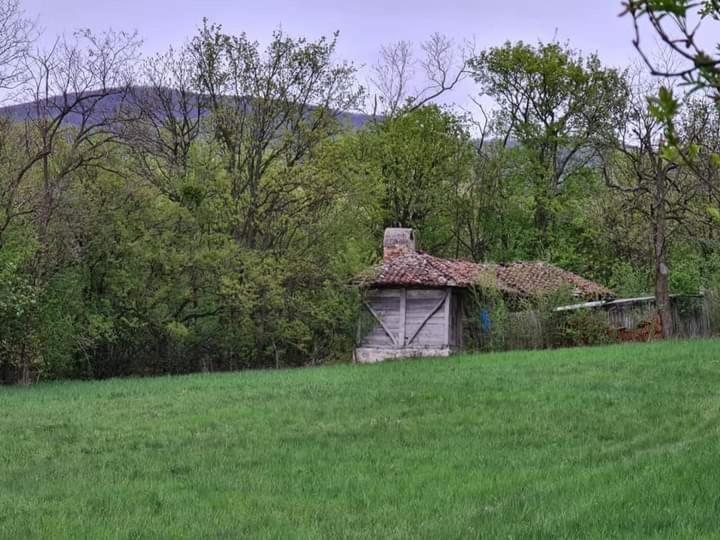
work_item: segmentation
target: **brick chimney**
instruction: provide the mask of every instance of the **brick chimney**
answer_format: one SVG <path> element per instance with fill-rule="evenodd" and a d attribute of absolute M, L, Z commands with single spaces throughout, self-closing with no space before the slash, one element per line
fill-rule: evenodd
<path fill-rule="evenodd" d="M 407 228 L 386 228 L 384 234 L 384 261 L 389 261 L 400 256 L 417 252 L 416 249 L 415 235 L 413 229 Z"/>

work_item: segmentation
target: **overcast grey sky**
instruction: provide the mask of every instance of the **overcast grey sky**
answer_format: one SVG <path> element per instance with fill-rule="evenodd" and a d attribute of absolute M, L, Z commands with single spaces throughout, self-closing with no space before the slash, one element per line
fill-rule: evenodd
<path fill-rule="evenodd" d="M 264 43 L 274 28 L 281 27 L 289 33 L 314 38 L 340 30 L 338 57 L 369 65 L 376 61 L 380 45 L 403 39 L 420 42 L 435 30 L 459 40 L 474 39 L 479 49 L 500 44 L 507 40 L 546 41 L 556 36 L 562 41 L 569 40 L 572 46 L 587 52 L 597 52 L 606 65 L 626 66 L 634 56 L 631 20 L 617 17 L 621 9 L 620 0 L 371 0 L 355 2 L 339 0 L 22 0 L 27 15 L 37 16 L 46 33 L 45 39 L 83 27 L 94 29 L 138 30 L 144 40 L 146 52 L 151 53 L 166 49 L 168 45 L 179 45 L 193 34 L 204 16 L 223 25 L 228 32 L 246 32 L 252 38 Z"/>
<path fill-rule="evenodd" d="M 621 9 L 619 0 L 371 0 L 356 2 L 336 0 L 22 0 L 28 15 L 37 15 L 46 32 L 52 36 L 78 28 L 138 30 L 143 37 L 148 51 L 162 50 L 170 44 L 178 45 L 194 33 L 203 16 L 222 24 L 231 32 L 246 31 L 250 37 L 263 41 L 278 26 L 292 33 L 314 37 L 340 30 L 340 54 L 365 64 L 375 60 L 379 44 L 405 39 L 419 41 L 435 30 L 460 39 L 474 37 L 480 47 L 499 44 L 507 40 L 550 40 L 556 33 L 561 40 L 569 39 L 574 47 L 587 51 L 597 51 L 607 64 L 625 64 L 633 53 L 631 42 L 631 20 L 617 16 Z"/>

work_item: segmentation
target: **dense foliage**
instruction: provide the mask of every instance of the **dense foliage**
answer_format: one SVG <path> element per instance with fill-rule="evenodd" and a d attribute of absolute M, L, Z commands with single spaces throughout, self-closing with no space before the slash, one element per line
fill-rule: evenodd
<path fill-rule="evenodd" d="M 1 0 L 7 43 L 18 54 L 0 56 L 0 85 L 19 91 L 30 101 L 23 114 L 5 107 L 0 129 L 0 380 L 29 382 L 38 377 L 90 377 L 303 365 L 348 358 L 354 342 L 359 305 L 351 276 L 378 260 L 384 226 L 416 227 L 422 248 L 434 254 L 482 261 L 547 260 L 607 284 L 621 294 L 657 292 L 661 310 L 663 295 L 716 286 L 720 275 L 718 236 L 720 120 L 716 106 L 690 98 L 676 102 L 676 136 L 691 151 L 675 154 L 662 144 L 655 103 L 645 101 L 656 89 L 561 43 L 506 43 L 471 56 L 463 69 L 493 108 L 478 119 L 412 96 L 390 108 L 385 116 L 365 116 L 361 127 L 351 121 L 371 92 L 358 84 L 354 65 L 335 59 L 336 36 L 312 41 L 276 32 L 266 47 L 205 21 L 189 45 L 140 62 L 136 35 L 81 33 L 44 54 L 31 52 L 31 29 L 13 0 Z M 437 59 L 446 58 L 448 42 L 435 37 Z"/>

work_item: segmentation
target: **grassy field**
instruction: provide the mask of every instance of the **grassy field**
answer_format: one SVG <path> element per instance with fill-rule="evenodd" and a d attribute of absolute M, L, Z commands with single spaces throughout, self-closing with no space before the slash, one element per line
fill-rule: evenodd
<path fill-rule="evenodd" d="M 720 340 L 538 352 L 495 354 L 353 366 L 165 378 L 43 384 L 28 389 L 0 388 L 0 538 L 8 538 L 426 538 L 501 538 L 720 537 Z"/>

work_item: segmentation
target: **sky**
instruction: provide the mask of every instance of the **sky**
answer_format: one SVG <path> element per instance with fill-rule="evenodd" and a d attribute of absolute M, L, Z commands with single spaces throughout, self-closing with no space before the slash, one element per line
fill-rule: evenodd
<path fill-rule="evenodd" d="M 607 66 L 626 66 L 636 58 L 632 44 L 632 24 L 628 17 L 619 18 L 620 0 L 368 0 L 360 1 L 322 0 L 21 0 L 27 15 L 38 19 L 47 42 L 60 34 L 69 34 L 79 28 L 126 30 L 137 30 L 144 41 L 144 52 L 149 53 L 163 51 L 170 45 L 178 46 L 192 36 L 204 17 L 223 24 L 225 31 L 232 33 L 246 32 L 250 38 L 266 42 L 274 29 L 281 28 L 290 34 L 316 38 L 339 29 L 338 58 L 351 60 L 366 68 L 376 62 L 381 45 L 403 40 L 419 43 L 435 31 L 445 34 L 460 42 L 466 39 L 473 40 L 478 50 L 503 43 L 507 40 L 546 41 L 555 38 L 587 53 L 596 51 Z"/>

